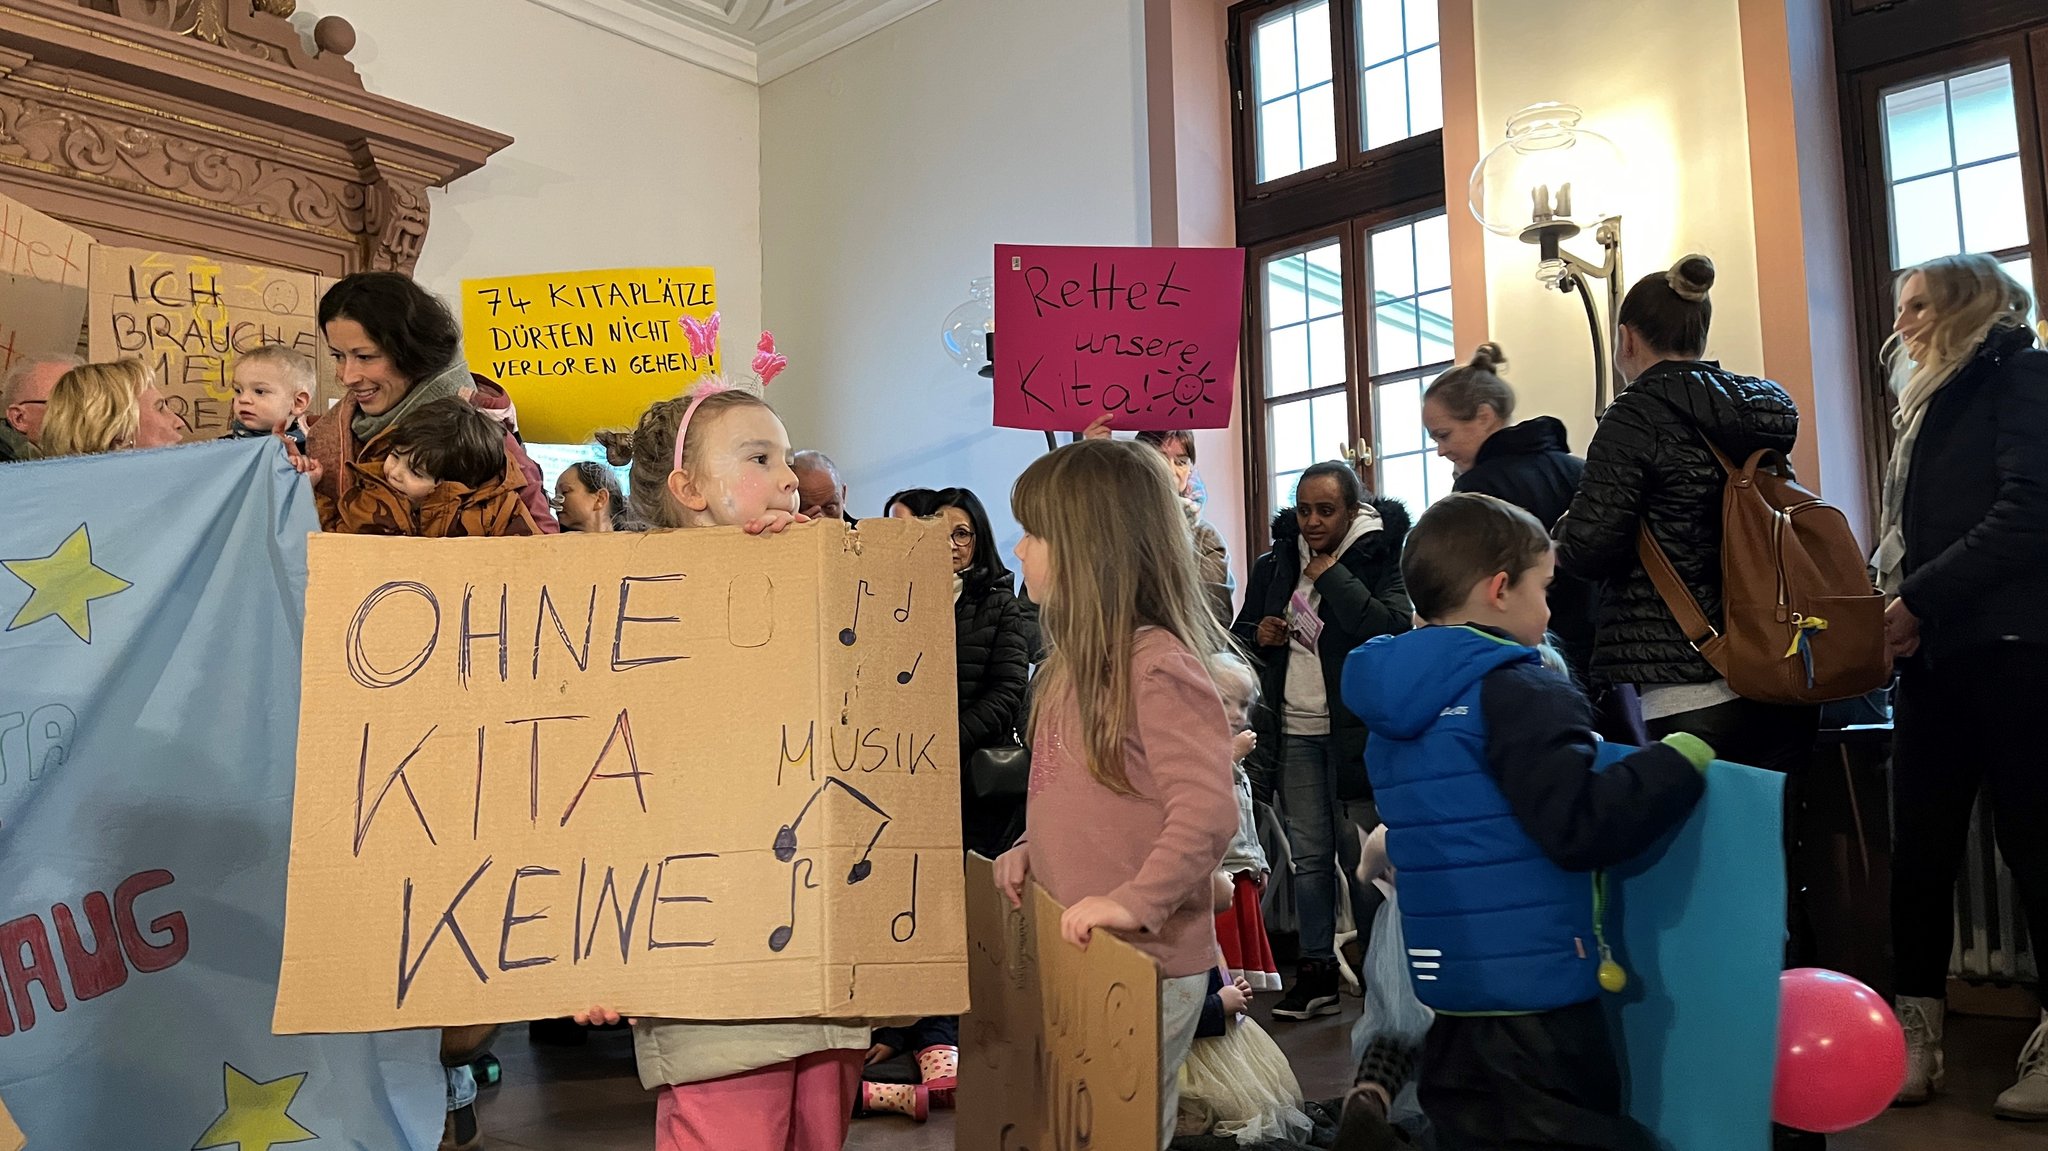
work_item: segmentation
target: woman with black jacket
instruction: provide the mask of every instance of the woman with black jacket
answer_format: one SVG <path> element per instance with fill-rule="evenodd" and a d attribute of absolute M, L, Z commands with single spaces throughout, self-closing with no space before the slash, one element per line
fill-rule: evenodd
<path fill-rule="evenodd" d="M 1501 375 L 1507 360 L 1498 344 L 1482 343 L 1469 362 L 1445 372 L 1424 392 L 1422 420 L 1440 455 L 1451 462 L 1457 476 L 1453 490 L 1490 495 L 1527 510 L 1549 529 L 1563 517 L 1578 489 L 1585 462 L 1570 452 L 1564 423 L 1545 415 L 1517 424 L 1510 424 L 1517 400 L 1513 389 Z M 1589 688 L 1596 588 L 1579 578 L 1561 572 L 1550 589 L 1551 633 L 1582 688 Z"/>
<path fill-rule="evenodd" d="M 1638 532 L 1645 524 L 1713 624 L 1722 624 L 1721 511 L 1726 476 L 1708 444 L 1739 462 L 1765 448 L 1790 455 L 1798 432 L 1799 413 L 1790 396 L 1775 382 L 1739 375 L 1703 359 L 1708 337 L 1714 267 L 1706 257 L 1694 255 L 1635 284 L 1619 309 L 1620 351 L 1616 364 L 1632 382 L 1607 411 L 1589 446 L 1579 492 L 1556 529 L 1559 570 L 1602 585 L 1595 626 L 1592 676 L 1601 683 L 1636 685 L 1652 740 L 1684 730 L 1705 740 L 1727 760 L 1792 773 L 1808 761 L 1818 726 L 1818 708 L 1770 705 L 1739 698 L 1690 643 L 1638 558 Z"/>
<path fill-rule="evenodd" d="M 1358 837 L 1339 805 L 1367 798 L 1364 725 L 1342 703 L 1340 687 L 1345 656 L 1372 637 L 1409 631 L 1413 612 L 1400 571 L 1401 547 L 1411 520 L 1398 500 L 1369 501 L 1357 473 L 1346 463 L 1330 462 L 1309 467 L 1298 480 L 1295 507 L 1275 517 L 1273 550 L 1257 559 L 1234 631 L 1258 659 L 1262 699 L 1253 723 L 1259 742 L 1250 767 L 1263 790 L 1277 792 L 1289 843 L 1300 927 L 1300 966 L 1295 984 L 1272 1011 L 1277 1018 L 1301 1020 L 1338 1011 L 1338 977 L 1334 948 L 1338 858 L 1356 860 Z M 1361 900 L 1352 902 L 1362 932 L 1371 921 Z"/>
<path fill-rule="evenodd" d="M 2013 874 L 2038 949 L 2048 935 L 2048 791 L 2034 711 L 2048 696 L 2048 359 L 2028 327 L 2029 293 L 1986 255 L 1936 259 L 1909 272 L 1900 287 L 1896 336 L 1904 378 L 1896 424 L 1900 433 L 1885 482 L 1878 565 L 1880 587 L 1891 597 L 1886 634 L 1901 669 L 1895 716 L 1892 920 L 1899 1016 L 1907 1031 L 1909 1068 L 1899 1103 L 1923 1103 L 1942 1087 L 1941 1044 L 1956 878 L 1978 792 L 1989 787 L 1998 845 Z M 2019 1081 L 1997 1099 L 1995 1114 L 2008 1119 L 2048 1120 L 2048 1014 L 2021 1058 Z"/>
<path fill-rule="evenodd" d="M 966 767 L 977 751 L 1015 745 L 1024 716 L 1031 671 L 1041 653 L 1037 610 L 1015 594 L 1014 577 L 1003 563 L 985 509 L 976 495 L 966 488 L 947 488 L 933 495 L 934 516 L 948 532 L 953 570 L 963 804 L 963 841 L 967 849 L 993 859 L 1007 849 L 1022 830 L 1023 804 L 981 804 L 966 791 Z"/>
<path fill-rule="evenodd" d="M 1014 594 L 1014 577 L 1001 561 L 987 514 L 975 493 L 962 487 L 930 492 L 915 490 L 893 496 L 889 506 L 932 507 L 929 516 L 948 532 L 954 587 L 962 790 L 963 843 L 967 849 L 993 859 L 1011 846 L 1023 828 L 1023 802 L 978 802 L 969 788 L 967 766 L 976 751 L 1015 745 L 1017 730 L 1024 717 L 1032 667 L 1041 655 L 1037 610 Z M 958 1017 L 928 1017 L 908 1027 L 877 1028 L 867 1060 L 870 1066 L 904 1053 L 914 1053 L 929 1107 L 951 1108 L 958 1058 Z M 895 1109 L 896 1104 L 878 1105 L 878 1083 L 863 1086 L 861 1113 Z"/>

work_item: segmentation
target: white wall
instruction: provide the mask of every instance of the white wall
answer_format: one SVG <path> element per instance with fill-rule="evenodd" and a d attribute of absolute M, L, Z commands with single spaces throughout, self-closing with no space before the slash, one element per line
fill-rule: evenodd
<path fill-rule="evenodd" d="M 1629 189 L 1622 204 L 1625 275 L 1630 283 L 1695 250 L 1711 256 L 1718 269 L 1709 355 L 1738 373 L 1764 373 L 1738 0 L 1638 3 L 1592 0 L 1562 6 L 1507 0 L 1474 0 L 1481 154 L 1503 141 L 1508 115 L 1534 102 L 1563 101 L 1584 109 L 1584 125 L 1615 140 L 1628 166 Z M 1520 418 L 1549 413 L 1567 421 L 1574 448 L 1582 452 L 1593 431 L 1591 339 L 1579 298 L 1545 290 L 1535 279 L 1536 249 L 1515 239 L 1489 234 L 1484 242 L 1491 335 L 1508 352 Z M 1566 246 L 1590 258 L 1599 254 L 1589 235 Z M 1462 210 L 1463 185 L 1453 182 L 1453 209 Z"/>
<path fill-rule="evenodd" d="M 941 349 L 938 324 L 977 276 L 990 275 L 994 243 L 1149 244 L 1142 12 L 1139 0 L 944 0 L 762 88 L 762 201 L 766 318 L 791 362 L 773 396 L 797 444 L 829 452 L 847 475 L 855 515 L 877 515 L 891 492 L 913 486 L 968 485 L 984 499 L 1006 549 L 1017 536 L 1007 500 L 1012 481 L 1045 447 L 1041 433 L 992 428 L 990 382 L 954 365 Z"/>
<path fill-rule="evenodd" d="M 301 3 L 293 23 L 308 29 L 319 16 L 340 13 L 354 25 L 360 41 L 350 56 L 369 90 L 516 137 L 482 169 L 430 195 L 431 227 L 415 274 L 423 284 L 453 302 L 463 278 L 587 268 L 710 265 L 715 269 L 725 332 L 743 335 L 760 330 L 761 278 L 759 93 L 752 85 L 668 56 L 522 0 L 315 0 Z"/>

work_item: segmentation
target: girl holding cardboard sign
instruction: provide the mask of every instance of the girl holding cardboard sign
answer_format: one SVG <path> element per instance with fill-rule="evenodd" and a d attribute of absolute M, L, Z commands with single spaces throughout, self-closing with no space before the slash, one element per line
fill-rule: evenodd
<path fill-rule="evenodd" d="M 1013 510 L 1027 534 L 1016 548 L 1050 648 L 1033 710 L 1033 757 L 1025 838 L 995 863 L 996 880 L 1014 906 L 1031 876 L 1067 908 L 1060 927 L 1066 940 L 1084 948 L 1096 928 L 1116 932 L 1161 965 L 1160 1148 L 1171 1139 L 1179 1094 L 1179 1072 L 1195 1036 L 1218 944 L 1206 892 L 1239 824 L 1232 770 L 1233 733 L 1206 662 L 1232 645 L 1208 605 L 1169 468 L 1155 448 L 1130 442 L 1086 440 L 1045 455 L 1024 472 L 1013 491 Z"/>
<path fill-rule="evenodd" d="M 654 1147 L 661 1151 L 835 1151 L 844 1144 L 870 1033 L 868 1026 L 824 1020 L 726 1023 L 643 1019 L 634 1021 L 635 1049 L 643 1085 L 659 1092 Z M 654 404 L 631 435 L 633 510 L 653 528 L 741 526 L 753 534 L 774 534 L 807 520 L 797 513 L 797 486 L 787 432 L 761 396 L 709 376 L 682 397 Z M 617 1023 L 619 1014 L 599 1005 L 575 1016 L 577 1023 Z M 764 382 L 780 368 L 757 360 Z"/>

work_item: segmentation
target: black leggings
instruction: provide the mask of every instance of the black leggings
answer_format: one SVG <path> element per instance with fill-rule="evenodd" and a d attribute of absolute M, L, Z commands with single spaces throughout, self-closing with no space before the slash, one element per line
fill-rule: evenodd
<path fill-rule="evenodd" d="M 1937 671 L 1912 665 L 1902 677 L 1896 700 L 1893 784 L 1895 826 L 1892 865 L 1892 925 L 1898 995 L 1943 998 L 1953 941 L 1955 888 L 1974 805 L 1981 787 L 1989 787 L 1997 843 L 2011 872 L 2035 940 L 2041 940 L 2048 917 L 2048 756 L 2034 708 L 2048 706 L 2048 645 L 2006 644 L 1943 660 Z"/>
<path fill-rule="evenodd" d="M 1658 740 L 1676 732 L 1687 732 L 1707 742 L 1720 760 L 1775 772 L 1784 775 L 1783 846 L 1788 878 L 1786 967 L 1804 966 L 1814 951 L 1814 933 L 1803 890 L 1794 873 L 1793 862 L 1801 841 L 1804 777 L 1811 767 L 1819 722 L 1818 706 L 1781 706 L 1740 699 L 1704 709 L 1647 720 L 1648 735 Z"/>

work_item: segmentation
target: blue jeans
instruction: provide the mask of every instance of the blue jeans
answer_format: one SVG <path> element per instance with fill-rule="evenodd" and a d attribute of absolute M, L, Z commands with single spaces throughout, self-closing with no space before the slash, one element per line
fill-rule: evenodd
<path fill-rule="evenodd" d="M 471 1065 L 445 1068 L 447 1084 L 447 1110 L 453 1112 L 474 1103 L 478 1095 L 478 1087 Z"/>
<path fill-rule="evenodd" d="M 1334 745 L 1328 736 L 1283 735 L 1278 798 L 1289 846 L 1299 930 L 1300 955 L 1305 960 L 1328 960 L 1334 958 L 1337 838 L 1339 825 L 1335 787 Z"/>

